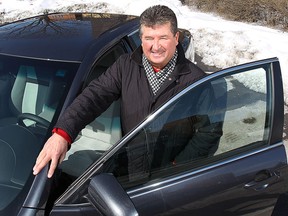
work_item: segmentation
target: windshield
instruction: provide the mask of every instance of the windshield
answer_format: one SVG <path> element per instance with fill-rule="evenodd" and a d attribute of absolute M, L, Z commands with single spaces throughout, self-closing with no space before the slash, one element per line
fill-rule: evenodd
<path fill-rule="evenodd" d="M 31 59 L 0 55 L 0 215 L 4 214 L 13 202 L 21 200 L 25 197 L 25 193 L 21 193 L 22 189 L 28 184 L 28 180 L 32 173 L 32 168 L 36 158 L 44 142 L 46 135 L 51 133 L 50 123 L 52 125 L 60 111 L 79 64 L 73 63 L 48 61 Z"/>

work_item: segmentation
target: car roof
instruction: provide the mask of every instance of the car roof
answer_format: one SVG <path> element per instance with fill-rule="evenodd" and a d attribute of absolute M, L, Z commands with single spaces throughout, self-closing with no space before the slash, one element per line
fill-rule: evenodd
<path fill-rule="evenodd" d="M 100 37 L 107 37 L 111 40 L 119 35 L 119 32 L 127 31 L 127 28 L 138 27 L 138 16 L 133 16 L 120 14 L 98 13 L 54 13 L 50 14 L 45 14 L 5 24 L 0 27 L 0 54 L 22 56 L 43 59 L 51 59 L 65 61 L 76 61 L 81 62 L 87 51 L 97 40 L 96 39 Z"/>

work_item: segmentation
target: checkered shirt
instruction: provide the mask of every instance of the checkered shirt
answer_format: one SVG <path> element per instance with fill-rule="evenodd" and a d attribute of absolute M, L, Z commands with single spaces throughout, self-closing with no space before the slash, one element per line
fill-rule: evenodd
<path fill-rule="evenodd" d="M 152 66 L 149 61 L 143 53 L 142 57 L 142 61 L 146 74 L 148 80 L 152 90 L 152 91 L 155 96 L 157 92 L 165 81 L 173 71 L 175 67 L 178 55 L 177 49 L 176 51 L 171 59 L 168 63 L 163 69 L 158 72 L 155 72 Z"/>

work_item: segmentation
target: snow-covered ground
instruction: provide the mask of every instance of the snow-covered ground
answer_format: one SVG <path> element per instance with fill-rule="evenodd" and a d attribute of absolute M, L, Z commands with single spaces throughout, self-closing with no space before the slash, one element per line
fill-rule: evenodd
<path fill-rule="evenodd" d="M 215 66 L 219 68 L 224 68 L 242 63 L 248 62 L 265 58 L 278 57 L 281 65 L 284 85 L 285 100 L 288 104 L 288 51 L 287 47 L 288 41 L 288 33 L 273 29 L 245 23 L 228 21 L 211 14 L 207 14 L 196 11 L 181 4 L 180 0 L 85 0 L 0 0 L 0 10 L 2 19 L 9 21 L 44 13 L 44 12 L 69 11 L 107 12 L 140 15 L 147 6 L 158 4 L 163 4 L 169 6 L 177 15 L 180 27 L 190 30 L 193 34 L 196 52 L 203 58 L 203 63 L 210 66 Z M 260 82 L 256 79 L 255 82 Z"/>

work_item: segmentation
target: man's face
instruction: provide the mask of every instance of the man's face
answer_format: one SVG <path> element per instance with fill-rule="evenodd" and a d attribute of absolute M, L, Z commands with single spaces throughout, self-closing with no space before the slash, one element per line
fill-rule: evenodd
<path fill-rule="evenodd" d="M 178 31 L 175 36 L 171 31 L 171 26 L 170 22 L 162 25 L 156 25 L 152 27 L 143 26 L 141 27 L 142 35 L 141 37 L 142 45 L 143 52 L 144 54 L 152 65 L 153 66 L 159 69 L 163 69 L 173 56 L 176 50 L 176 47 L 178 43 L 179 33 Z"/>

